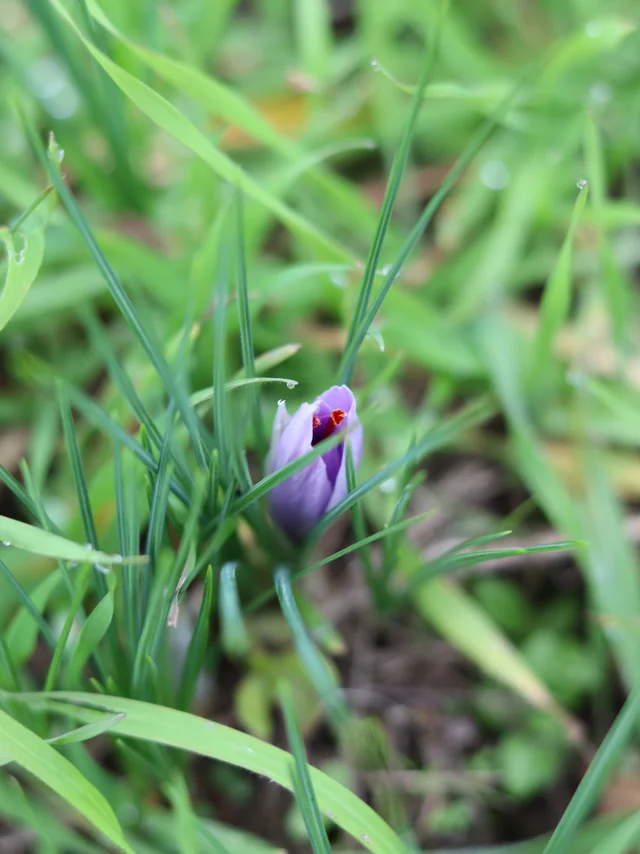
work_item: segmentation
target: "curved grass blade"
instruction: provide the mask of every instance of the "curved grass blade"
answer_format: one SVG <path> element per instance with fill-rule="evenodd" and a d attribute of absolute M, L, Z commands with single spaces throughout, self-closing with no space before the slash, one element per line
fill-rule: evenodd
<path fill-rule="evenodd" d="M 182 676 L 176 703 L 177 708 L 187 711 L 191 706 L 195 694 L 197 681 L 206 655 L 211 623 L 211 609 L 213 594 L 213 567 L 209 566 L 206 573 L 201 604 L 193 630 L 183 668 Z"/>
<path fill-rule="evenodd" d="M 48 694 L 4 695 L 16 701 L 39 705 L 45 702 L 48 708 L 81 721 L 92 722 L 98 715 L 123 713 L 127 716 L 109 731 L 115 736 L 124 736 L 174 747 L 231 764 L 267 777 L 287 789 L 292 789 L 290 775 L 291 755 L 284 751 L 247 734 L 215 722 L 186 713 L 148 703 L 117 697 L 99 696 L 78 692 L 57 692 Z M 393 830 L 367 805 L 351 792 L 323 773 L 312 767 L 309 771 L 320 809 L 331 814 L 332 820 L 373 854 L 407 854 L 406 847 Z"/>
<path fill-rule="evenodd" d="M 70 804 L 88 820 L 90 824 L 102 833 L 119 848 L 130 854 L 135 854 L 125 838 L 115 815 L 104 797 L 71 763 L 45 742 L 28 729 L 0 709 L 0 751 L 33 775 Z"/>
<path fill-rule="evenodd" d="M 227 654 L 232 657 L 240 657 L 247 654 L 250 645 L 241 610 L 236 578 L 236 563 L 225 563 L 222 567 L 220 573 L 219 598 L 219 610 L 222 645 Z"/>
<path fill-rule="evenodd" d="M 357 350 L 350 349 L 350 342 L 356 335 L 362 323 L 369 304 L 373 284 L 376 276 L 384 242 L 391 220 L 393 210 L 409 155 L 410 146 L 423 97 L 425 87 L 432 73 L 438 54 L 442 29 L 449 0 L 441 0 L 438 9 L 438 18 L 433 39 L 423 61 L 418 84 L 415 91 L 396 153 L 393 160 L 376 229 L 368 255 L 347 337 L 347 344 L 339 371 L 339 383 L 350 383 Z"/>
<path fill-rule="evenodd" d="M 597 752 L 570 803 L 545 848 L 543 854 L 563 854 L 572 838 L 596 803 L 598 797 L 609 778 L 624 749 L 635 733 L 640 717 L 640 688 L 635 688 L 628 698 Z"/>
<path fill-rule="evenodd" d="M 331 849 L 309 772 L 304 745 L 296 719 L 290 687 L 286 684 L 282 684 L 279 691 L 281 704 L 284 716 L 288 742 L 294 759 L 292 770 L 292 783 L 297 804 L 303 817 L 309 840 L 314 854 L 331 854 Z"/>

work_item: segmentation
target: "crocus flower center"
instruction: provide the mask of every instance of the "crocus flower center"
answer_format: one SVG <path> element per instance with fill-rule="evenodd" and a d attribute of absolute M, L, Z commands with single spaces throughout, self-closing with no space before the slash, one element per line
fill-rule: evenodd
<path fill-rule="evenodd" d="M 330 412 L 328 416 L 320 417 L 316 415 L 313 416 L 313 429 L 312 446 L 314 446 L 319 442 L 331 435 L 346 417 L 346 412 L 341 409 L 335 409 Z"/>

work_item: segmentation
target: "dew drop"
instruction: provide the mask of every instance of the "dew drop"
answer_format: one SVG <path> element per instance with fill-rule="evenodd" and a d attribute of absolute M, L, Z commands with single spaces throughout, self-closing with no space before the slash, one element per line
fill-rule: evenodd
<path fill-rule="evenodd" d="M 361 833 L 361 838 L 364 843 L 367 844 L 371 843 L 371 839 L 369 835 L 365 833 Z"/>
<path fill-rule="evenodd" d="M 397 483 L 396 479 L 392 477 L 382 482 L 379 487 L 380 491 L 386 494 L 390 494 L 395 491 L 397 487 Z"/>
<path fill-rule="evenodd" d="M 325 813 L 326 817 L 327 817 L 332 820 L 336 819 L 335 818 L 335 816 L 331 811 L 327 810 Z"/>
<path fill-rule="evenodd" d="M 109 568 L 99 563 L 94 563 L 93 565 L 95 570 L 101 573 L 106 575 L 110 572 Z"/>
<path fill-rule="evenodd" d="M 113 562 L 119 564 L 123 562 L 124 561 L 124 557 L 120 554 L 112 554 L 111 557 Z"/>
<path fill-rule="evenodd" d="M 254 752 L 254 750 L 253 749 L 249 747 L 245 747 L 245 752 L 248 753 L 253 754 Z"/>
<path fill-rule="evenodd" d="M 482 165 L 480 169 L 479 176 L 482 183 L 490 189 L 495 191 L 503 189 L 509 183 L 510 175 L 509 169 L 502 161 L 496 160 L 489 160 Z"/>
<path fill-rule="evenodd" d="M 279 400 L 278 401 L 278 406 L 280 406 L 285 405 L 286 401 L 283 399 Z"/>
<path fill-rule="evenodd" d="M 608 103 L 612 98 L 612 91 L 610 86 L 606 82 L 598 81 L 593 83 L 589 89 L 589 97 L 592 102 L 601 104 Z"/>
<path fill-rule="evenodd" d="M 93 545 L 90 543 L 85 543 L 84 547 L 89 551 L 93 550 Z"/>
<path fill-rule="evenodd" d="M 6 547 L 10 547 L 11 545 L 11 541 L 5 540 L 4 542 L 3 540 L 3 545 Z"/>
<path fill-rule="evenodd" d="M 587 186 L 588 182 L 586 179 L 580 179 L 577 183 L 576 187 L 580 190 L 582 190 Z"/>
<path fill-rule="evenodd" d="M 587 23 L 585 27 L 585 31 L 590 38 L 596 38 L 603 34 L 603 26 L 601 21 L 596 20 L 592 20 Z"/>
<path fill-rule="evenodd" d="M 388 275 L 391 270 L 391 264 L 386 264 L 381 268 L 380 273 L 384 276 Z"/>
<path fill-rule="evenodd" d="M 371 66 L 374 71 L 380 71 L 380 65 L 378 61 L 375 57 L 372 57 L 370 63 Z"/>
<path fill-rule="evenodd" d="M 287 389 L 294 389 L 298 384 L 298 382 L 294 380 L 287 380 L 286 385 Z"/>
<path fill-rule="evenodd" d="M 16 253 L 15 258 L 15 262 L 17 265 L 22 264 L 25 259 L 25 250 L 23 249 Z"/>
<path fill-rule="evenodd" d="M 330 274 L 330 279 L 333 285 L 339 288 L 345 288 L 348 283 L 348 279 L 345 273 L 341 272 L 334 272 Z"/>
<path fill-rule="evenodd" d="M 59 163 L 61 163 L 63 159 L 65 154 L 65 150 L 61 147 L 57 147 L 56 152 L 56 156 Z"/>

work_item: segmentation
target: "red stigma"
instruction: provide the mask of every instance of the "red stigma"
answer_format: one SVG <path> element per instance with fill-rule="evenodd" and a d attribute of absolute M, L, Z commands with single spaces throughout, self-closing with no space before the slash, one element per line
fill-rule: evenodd
<path fill-rule="evenodd" d="M 323 438 L 330 436 L 346 417 L 346 413 L 341 409 L 334 409 L 330 414 L 325 429 Z"/>
<path fill-rule="evenodd" d="M 312 425 L 313 429 L 318 429 L 316 428 L 320 427 L 321 422 L 319 418 L 317 418 L 319 417 L 314 415 L 313 418 Z"/>

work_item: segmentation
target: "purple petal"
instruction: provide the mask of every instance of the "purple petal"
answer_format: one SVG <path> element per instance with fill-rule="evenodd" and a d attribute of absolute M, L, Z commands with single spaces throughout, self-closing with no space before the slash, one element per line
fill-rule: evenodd
<path fill-rule="evenodd" d="M 313 404 L 303 403 L 280 433 L 273 449 L 272 461 L 273 471 L 280 469 L 290 461 L 303 455 L 311 449 L 313 427 L 312 423 L 314 408 Z"/>
<path fill-rule="evenodd" d="M 276 450 L 283 432 L 286 427 L 290 424 L 292 417 L 287 410 L 285 401 L 282 400 L 278 402 L 278 407 L 273 425 L 270 449 L 267 458 L 266 468 L 268 473 L 275 471 L 275 462 Z"/>
<path fill-rule="evenodd" d="M 353 394 L 346 384 L 340 386 L 333 386 L 317 398 L 316 405 L 323 403 L 328 407 L 329 412 L 335 409 L 341 409 L 347 413 L 355 406 L 355 402 Z"/>
<path fill-rule="evenodd" d="M 273 489 L 269 494 L 271 510 L 275 519 L 282 529 L 294 540 L 302 538 L 324 513 L 333 489 L 328 478 L 324 461 L 320 458 Z"/>
<path fill-rule="evenodd" d="M 352 404 L 341 426 L 345 425 L 350 428 L 346 441 L 351 449 L 354 467 L 357 471 L 361 461 L 363 446 L 363 429 L 357 418 L 355 401 L 352 395 Z M 346 471 L 346 463 L 347 455 L 343 445 L 338 446 L 343 452 L 337 470 L 332 478 L 333 488 L 326 509 L 330 509 L 338 503 L 346 496 L 348 491 Z"/>

